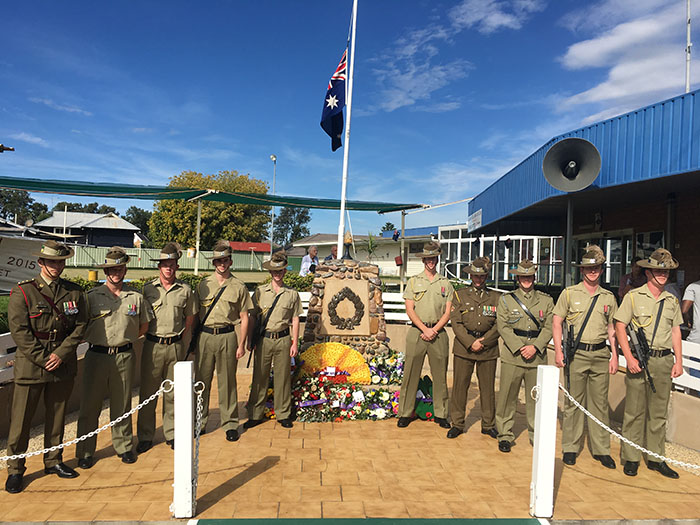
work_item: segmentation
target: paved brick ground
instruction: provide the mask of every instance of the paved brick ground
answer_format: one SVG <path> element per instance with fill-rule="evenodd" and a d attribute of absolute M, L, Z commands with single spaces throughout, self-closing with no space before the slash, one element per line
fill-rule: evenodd
<path fill-rule="evenodd" d="M 291 431 L 271 421 L 243 433 L 238 443 L 226 442 L 218 423 L 214 388 L 209 432 L 201 440 L 198 518 L 362 518 L 366 517 L 425 518 L 528 518 L 531 453 L 524 422 L 524 406 L 520 407 L 516 426 L 517 442 L 510 455 L 498 452 L 496 441 L 480 433 L 478 408 L 474 408 L 476 388 L 470 397 L 469 431 L 455 440 L 446 440 L 445 431 L 433 423 L 416 421 L 405 429 L 397 429 L 396 421 L 296 424 Z M 167 520 L 172 499 L 172 451 L 161 441 L 132 465 L 124 465 L 115 455 L 107 432 L 100 435 L 96 465 L 72 481 L 44 475 L 40 457 L 28 461 L 27 488 L 19 496 L 0 492 L 0 520 L 13 521 Z M 584 450 L 575 467 L 564 467 L 557 452 L 554 519 L 631 519 L 696 518 L 700 516 L 700 478 L 682 471 L 680 480 L 668 480 L 642 466 L 636 479 L 624 476 L 620 467 L 613 472 L 603 468 Z M 239 398 L 246 400 L 251 375 L 239 374 Z M 64 455 L 71 467 L 77 465 L 72 448 Z M 613 457 L 619 457 L 619 445 L 613 441 Z"/>

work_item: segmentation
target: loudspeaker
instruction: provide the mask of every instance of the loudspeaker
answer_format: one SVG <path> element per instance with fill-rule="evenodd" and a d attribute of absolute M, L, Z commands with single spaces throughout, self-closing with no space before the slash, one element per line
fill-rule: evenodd
<path fill-rule="evenodd" d="M 580 138 L 566 138 L 552 145 L 545 155 L 542 166 L 543 173 L 549 184 L 560 191 L 573 192 L 581 190 L 592 184 L 599 174 L 601 166 L 601 157 L 596 147 L 588 141 Z"/>

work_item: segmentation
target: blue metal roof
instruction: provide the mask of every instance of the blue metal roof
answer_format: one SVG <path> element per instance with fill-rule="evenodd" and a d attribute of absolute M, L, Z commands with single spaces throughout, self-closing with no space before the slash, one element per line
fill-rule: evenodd
<path fill-rule="evenodd" d="M 437 236 L 439 230 L 439 226 L 431 226 L 427 227 L 406 228 L 405 232 L 405 236 L 407 237 L 430 236 L 431 234 Z M 393 234 L 393 231 L 382 231 L 382 238 L 392 238 Z M 399 230 L 400 233 L 400 227 Z"/>
<path fill-rule="evenodd" d="M 469 215 L 481 210 L 481 227 L 497 221 L 546 199 L 565 194 L 549 185 L 542 172 L 542 162 L 546 153 L 553 144 L 565 138 L 576 137 L 588 140 L 598 148 L 602 162 L 600 174 L 590 188 L 605 188 L 693 171 L 700 169 L 700 104 L 696 103 L 700 89 L 609 119 L 557 136 L 552 139 L 474 198 L 469 204 Z"/>

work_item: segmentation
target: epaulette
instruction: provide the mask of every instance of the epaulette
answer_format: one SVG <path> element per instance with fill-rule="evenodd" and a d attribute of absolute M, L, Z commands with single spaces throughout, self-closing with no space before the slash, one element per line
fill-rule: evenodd
<path fill-rule="evenodd" d="M 17 285 L 20 285 L 29 283 L 34 281 L 35 279 L 36 278 L 33 278 L 18 282 Z"/>

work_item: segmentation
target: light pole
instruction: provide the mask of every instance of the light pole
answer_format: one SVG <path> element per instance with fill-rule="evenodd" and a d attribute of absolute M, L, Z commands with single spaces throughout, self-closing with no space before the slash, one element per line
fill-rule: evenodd
<path fill-rule="evenodd" d="M 272 256 L 273 248 L 274 223 L 275 212 L 274 204 L 272 207 L 271 225 L 270 228 L 270 253 Z M 277 156 L 271 153 L 270 158 L 273 163 L 273 174 L 272 191 L 272 195 L 275 195 L 276 166 Z"/>

